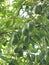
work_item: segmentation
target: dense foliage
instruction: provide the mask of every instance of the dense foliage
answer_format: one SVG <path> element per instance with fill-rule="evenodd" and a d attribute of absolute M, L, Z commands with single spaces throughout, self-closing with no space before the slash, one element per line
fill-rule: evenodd
<path fill-rule="evenodd" d="M 0 0 L 0 65 L 49 65 L 49 0 Z"/>

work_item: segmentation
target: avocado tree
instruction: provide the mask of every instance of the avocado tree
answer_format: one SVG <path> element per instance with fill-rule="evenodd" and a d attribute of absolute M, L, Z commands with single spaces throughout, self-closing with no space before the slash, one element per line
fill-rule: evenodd
<path fill-rule="evenodd" d="M 49 65 L 49 0 L 0 0 L 0 65 Z"/>

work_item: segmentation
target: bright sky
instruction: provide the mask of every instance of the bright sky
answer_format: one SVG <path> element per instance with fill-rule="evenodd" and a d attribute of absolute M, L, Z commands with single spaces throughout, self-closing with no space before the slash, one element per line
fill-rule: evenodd
<path fill-rule="evenodd" d="M 12 4 L 13 0 L 8 0 L 9 3 Z"/>

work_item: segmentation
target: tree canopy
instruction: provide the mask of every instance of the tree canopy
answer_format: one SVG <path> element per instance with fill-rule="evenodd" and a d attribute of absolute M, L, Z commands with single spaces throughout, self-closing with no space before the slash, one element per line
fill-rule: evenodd
<path fill-rule="evenodd" d="M 0 65 L 49 65 L 49 0 L 0 0 Z"/>

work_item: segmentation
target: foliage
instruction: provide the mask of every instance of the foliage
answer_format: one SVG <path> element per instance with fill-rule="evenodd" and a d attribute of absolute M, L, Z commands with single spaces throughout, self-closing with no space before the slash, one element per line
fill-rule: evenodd
<path fill-rule="evenodd" d="M 49 0 L 0 0 L 0 65 L 49 65 Z"/>

